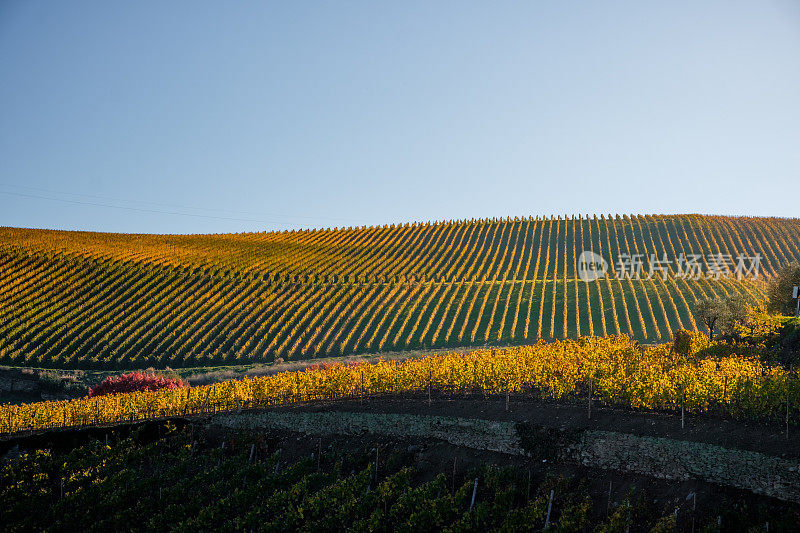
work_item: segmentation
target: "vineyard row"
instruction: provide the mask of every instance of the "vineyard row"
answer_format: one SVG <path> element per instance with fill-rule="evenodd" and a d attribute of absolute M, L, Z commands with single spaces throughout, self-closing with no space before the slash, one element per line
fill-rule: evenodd
<path fill-rule="evenodd" d="M 266 407 L 319 400 L 362 398 L 392 394 L 462 395 L 471 393 L 529 395 L 539 398 L 564 399 L 590 392 L 605 404 L 640 409 L 686 409 L 692 412 L 713 412 L 739 418 L 796 421 L 800 412 L 800 377 L 779 367 L 765 365 L 756 359 L 732 355 L 696 361 L 674 354 L 667 344 L 643 349 L 623 336 L 537 344 L 532 346 L 410 359 L 400 362 L 381 361 L 375 364 L 336 364 L 256 378 L 182 389 L 118 394 L 64 401 L 0 406 L 0 435 L 65 427 L 122 423 L 149 418 L 188 416 L 192 414 Z"/>

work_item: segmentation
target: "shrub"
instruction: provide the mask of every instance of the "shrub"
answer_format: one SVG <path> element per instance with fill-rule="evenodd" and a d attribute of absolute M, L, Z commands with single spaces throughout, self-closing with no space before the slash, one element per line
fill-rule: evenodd
<path fill-rule="evenodd" d="M 90 390 L 88 386 L 83 383 L 79 382 L 68 382 L 64 384 L 64 391 L 71 396 L 78 397 L 87 395 Z"/>
<path fill-rule="evenodd" d="M 142 391 L 150 391 L 164 389 L 175 389 L 189 386 L 184 381 L 179 378 L 171 378 L 152 373 L 133 372 L 131 373 L 106 377 L 101 384 L 89 390 L 89 397 L 115 393 Z"/>
<path fill-rule="evenodd" d="M 674 352 L 680 355 L 687 356 L 696 354 L 701 350 L 707 347 L 708 343 L 704 335 L 691 331 L 683 329 L 675 331 L 674 337 L 673 348 Z"/>
<path fill-rule="evenodd" d="M 232 380 L 240 377 L 239 374 L 231 370 L 219 370 L 209 372 L 191 375 L 186 379 L 194 386 L 201 386 Z"/>
<path fill-rule="evenodd" d="M 62 382 L 60 374 L 56 371 L 47 370 L 39 372 L 38 376 L 38 381 L 42 389 L 52 392 L 60 391 L 62 388 Z"/>

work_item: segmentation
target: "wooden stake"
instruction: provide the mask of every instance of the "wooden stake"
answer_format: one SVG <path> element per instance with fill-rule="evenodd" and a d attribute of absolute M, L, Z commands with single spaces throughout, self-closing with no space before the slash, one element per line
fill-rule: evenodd
<path fill-rule="evenodd" d="M 475 501 L 478 483 L 478 479 L 476 476 L 474 483 L 473 491 L 472 496 L 469 512 L 471 512 L 473 508 Z"/>
<path fill-rule="evenodd" d="M 554 497 L 554 490 L 551 490 L 548 504 L 548 508 L 544 528 L 545 532 L 548 529 L 549 525 L 553 499 Z"/>
<path fill-rule="evenodd" d="M 723 402 L 725 401 L 727 393 L 728 380 L 728 376 L 726 375 L 725 374 L 724 381 L 723 398 Z"/>
<path fill-rule="evenodd" d="M 251 444 L 251 448 L 249 458 L 249 463 L 252 463 L 255 449 L 255 443 Z"/>
<path fill-rule="evenodd" d="M 785 432 L 787 440 L 789 437 L 789 411 L 790 407 L 789 396 L 788 390 L 787 389 L 786 409 L 785 422 L 786 428 Z"/>
<path fill-rule="evenodd" d="M 592 411 L 593 389 L 593 385 L 594 385 L 593 381 L 594 380 L 590 381 L 590 392 L 588 402 L 588 418 L 591 419 Z"/>
<path fill-rule="evenodd" d="M 205 399 L 201 408 L 201 412 L 202 410 L 204 413 L 207 403 L 208 403 L 211 391 L 211 389 L 209 386 Z"/>
<path fill-rule="evenodd" d="M 789 439 L 789 412 L 790 406 L 789 389 L 787 385 L 786 408 L 786 414 L 785 418 L 786 430 L 786 438 Z M 792 371 L 792 364 L 790 364 L 789 369 L 789 375 Z"/>

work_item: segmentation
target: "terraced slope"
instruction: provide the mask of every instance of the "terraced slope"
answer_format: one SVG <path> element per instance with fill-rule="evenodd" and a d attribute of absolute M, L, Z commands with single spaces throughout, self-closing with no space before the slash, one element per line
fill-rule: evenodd
<path fill-rule="evenodd" d="M 0 359 L 1 363 L 69 367 L 109 366 L 126 368 L 153 365 L 194 366 L 428 347 L 520 343 L 582 335 L 628 334 L 642 341 L 666 340 L 676 328 L 696 329 L 691 312 L 693 301 L 705 295 L 737 294 L 754 299 L 763 293 L 760 283 L 736 278 L 737 256 L 760 257 L 760 280 L 787 262 L 800 260 L 800 220 L 687 216 L 592 217 L 483 220 L 289 232 L 179 236 L 111 234 L 0 228 Z M 608 276 L 586 283 L 577 277 L 576 262 L 583 250 L 593 250 L 609 262 Z M 705 270 L 699 280 L 676 277 L 680 255 L 699 254 Z M 643 256 L 642 280 L 623 276 L 616 262 L 623 254 Z M 669 275 L 647 279 L 650 254 L 669 260 Z M 727 276 L 713 276 L 708 270 L 709 254 L 721 254 L 729 260 Z"/>

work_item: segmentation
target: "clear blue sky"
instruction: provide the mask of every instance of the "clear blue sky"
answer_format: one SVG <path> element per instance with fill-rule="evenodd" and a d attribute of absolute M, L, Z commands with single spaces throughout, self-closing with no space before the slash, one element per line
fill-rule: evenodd
<path fill-rule="evenodd" d="M 697 213 L 800 216 L 800 3 L 795 1 L 543 2 L 338 1 L 324 2 L 110 2 L 3 0 L 0 4 L 0 225 L 152 233 L 212 233 L 499 216 L 589 213 Z"/>

